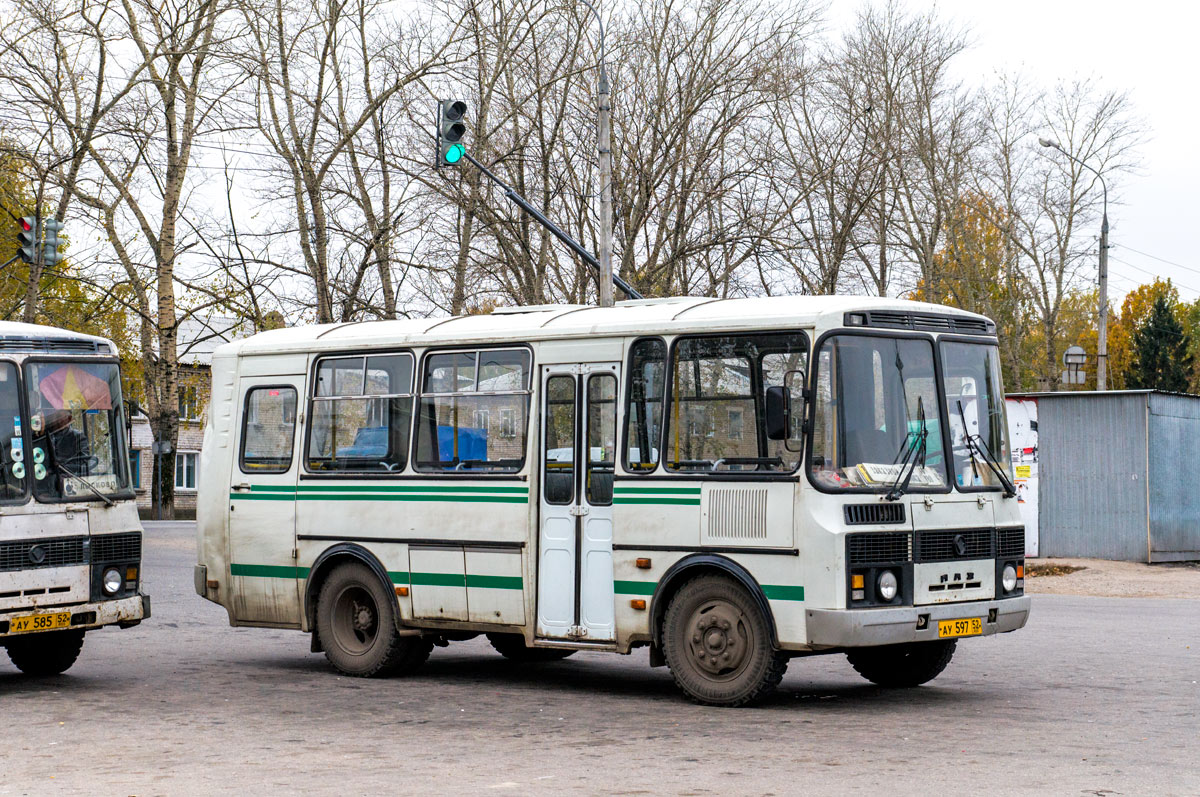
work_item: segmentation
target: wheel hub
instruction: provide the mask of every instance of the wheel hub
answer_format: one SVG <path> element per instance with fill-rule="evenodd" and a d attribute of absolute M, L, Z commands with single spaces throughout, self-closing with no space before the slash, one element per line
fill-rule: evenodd
<path fill-rule="evenodd" d="M 737 671 L 745 660 L 750 647 L 745 624 L 740 612 L 733 606 L 723 602 L 703 605 L 693 618 L 690 645 L 695 662 L 701 670 L 713 675 L 726 675 Z"/>

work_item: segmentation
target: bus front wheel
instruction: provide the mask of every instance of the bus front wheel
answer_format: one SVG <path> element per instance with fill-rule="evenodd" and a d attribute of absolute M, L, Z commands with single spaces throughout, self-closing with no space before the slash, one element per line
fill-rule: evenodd
<path fill-rule="evenodd" d="M 62 674 L 75 663 L 83 645 L 84 632 L 80 630 L 61 631 L 36 633 L 26 637 L 10 638 L 7 644 L 9 658 L 15 666 L 27 675 L 38 677 Z"/>
<path fill-rule="evenodd" d="M 377 677 L 395 674 L 406 674 L 416 669 L 428 658 L 432 645 L 423 637 L 398 635 L 396 624 L 396 602 L 390 591 L 385 589 L 376 575 L 363 564 L 347 563 L 336 567 L 321 587 L 317 608 L 317 631 L 327 658 L 336 669 L 346 675 L 358 677 Z"/>
<path fill-rule="evenodd" d="M 956 649 L 956 640 L 951 639 L 856 649 L 847 652 L 847 658 L 856 671 L 869 681 L 886 688 L 909 688 L 921 685 L 933 679 L 943 671 L 950 662 Z"/>
<path fill-rule="evenodd" d="M 768 619 L 744 588 L 724 576 L 703 575 L 688 581 L 672 598 L 665 615 L 663 631 L 663 652 L 677 686 L 695 702 L 717 706 L 739 706 L 753 703 L 771 692 L 780 682 L 787 666 L 787 658 L 773 647 Z"/>

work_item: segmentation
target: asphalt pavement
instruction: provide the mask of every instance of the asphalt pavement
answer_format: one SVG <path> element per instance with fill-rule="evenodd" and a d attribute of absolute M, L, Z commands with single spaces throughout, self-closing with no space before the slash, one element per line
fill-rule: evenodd
<path fill-rule="evenodd" d="M 145 588 L 152 596 L 154 618 L 131 630 L 108 629 L 88 635 L 80 660 L 66 675 L 42 680 L 25 679 L 0 655 L 0 717 L 6 727 L 0 767 L 0 794 L 180 795 L 237 793 L 288 794 L 876 794 L 1200 795 L 1200 601 L 1035 595 L 1030 625 L 1017 633 L 962 642 L 949 669 L 929 686 L 901 692 L 879 689 L 858 677 L 841 655 L 794 659 L 776 695 L 756 709 L 713 709 L 690 704 L 675 689 L 666 668 L 650 669 L 645 649 L 628 656 L 582 652 L 560 663 L 533 666 L 508 663 L 480 639 L 436 649 L 427 665 L 414 677 L 375 681 L 338 677 L 299 631 L 229 628 L 224 610 L 192 593 L 193 523 L 149 523 L 146 535 Z"/>

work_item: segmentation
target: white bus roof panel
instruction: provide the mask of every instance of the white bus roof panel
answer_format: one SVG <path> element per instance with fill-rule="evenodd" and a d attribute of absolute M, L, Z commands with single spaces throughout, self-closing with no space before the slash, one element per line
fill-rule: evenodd
<path fill-rule="evenodd" d="M 489 314 L 438 318 L 354 322 L 290 328 L 266 332 L 220 347 L 219 355 L 247 355 L 411 345 L 499 343 L 596 336 L 621 336 L 662 333 L 673 334 L 714 330 L 732 331 L 771 328 L 838 327 L 845 312 L 890 310 L 983 318 L 976 314 L 941 305 L 898 299 L 858 296 L 789 296 L 722 299 L 707 297 L 682 297 L 622 302 L 611 308 L 563 304 L 507 309 Z"/>

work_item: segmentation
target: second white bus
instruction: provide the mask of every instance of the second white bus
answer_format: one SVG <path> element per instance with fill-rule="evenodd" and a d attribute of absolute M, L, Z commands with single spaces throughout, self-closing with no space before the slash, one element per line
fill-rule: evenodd
<path fill-rule="evenodd" d="M 271 331 L 219 348 L 213 356 L 213 391 L 200 468 L 196 592 L 226 608 L 232 625 L 297 628 L 344 674 L 369 676 L 412 671 L 436 645 L 484 634 L 504 656 L 525 661 L 560 659 L 578 650 L 625 652 L 649 645 L 651 666 L 668 664 L 678 686 L 695 701 L 716 705 L 749 704 L 776 687 L 793 656 L 844 652 L 861 675 L 883 686 L 910 687 L 934 679 L 948 664 L 959 639 L 1012 631 L 1026 624 L 1030 603 L 1023 593 L 1024 537 L 1012 484 L 995 326 L 988 318 L 937 305 L 857 297 L 786 297 L 753 299 L 680 298 L 623 302 L 612 308 L 570 306 L 519 307 L 479 316 L 329 325 Z"/>

